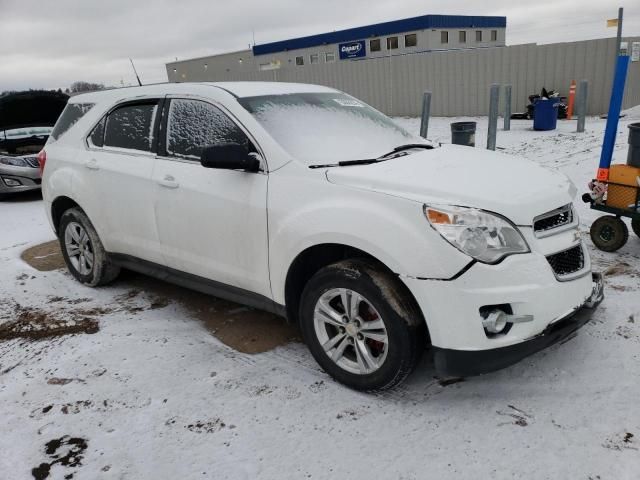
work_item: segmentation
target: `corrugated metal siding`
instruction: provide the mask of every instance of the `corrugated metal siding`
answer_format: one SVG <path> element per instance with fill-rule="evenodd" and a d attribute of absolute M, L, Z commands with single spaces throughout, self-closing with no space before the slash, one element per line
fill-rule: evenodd
<path fill-rule="evenodd" d="M 180 67 L 191 81 L 257 80 L 315 83 L 334 87 L 349 93 L 390 115 L 416 116 L 420 114 L 422 92 L 432 90 L 432 114 L 440 116 L 487 115 L 489 86 L 493 83 L 512 84 L 513 112 L 524 111 L 528 102 L 528 95 L 539 92 L 542 87 L 557 90 L 567 96 L 571 80 L 589 80 L 588 114 L 601 114 L 607 112 L 613 73 L 615 38 L 579 42 L 542 45 L 529 44 L 506 47 L 431 52 L 374 58 L 356 61 L 337 61 L 331 64 L 297 66 L 284 64 L 280 70 L 259 71 L 256 59 L 243 63 L 241 70 L 231 74 L 224 69 L 202 69 L 202 60 L 180 62 Z M 640 62 L 630 62 L 623 104 L 624 109 L 640 104 Z M 624 38 L 629 42 L 640 41 L 640 37 Z M 174 64 L 169 64 L 166 69 L 172 69 Z"/>
<path fill-rule="evenodd" d="M 331 32 L 253 46 L 253 52 L 256 56 L 298 49 L 309 48 L 326 44 L 332 44 L 366 39 L 372 37 L 397 34 L 411 31 L 435 28 L 506 28 L 506 17 L 486 16 L 425 15 L 417 17 Z"/>

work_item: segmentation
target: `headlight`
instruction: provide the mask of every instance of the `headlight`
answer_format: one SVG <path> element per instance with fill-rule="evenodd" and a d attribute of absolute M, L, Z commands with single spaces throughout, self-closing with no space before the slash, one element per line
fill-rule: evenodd
<path fill-rule="evenodd" d="M 516 226 L 503 217 L 477 209 L 464 207 L 446 206 L 431 207 L 424 205 L 424 214 L 431 225 L 442 237 L 459 250 L 479 261 L 486 263 L 495 263 L 509 255 L 519 253 L 529 253 L 529 247 Z"/>
<path fill-rule="evenodd" d="M 10 157 L 0 156 L 0 164 L 1 164 L 20 167 L 28 167 L 29 165 L 27 161 L 23 158 L 17 157 Z"/>

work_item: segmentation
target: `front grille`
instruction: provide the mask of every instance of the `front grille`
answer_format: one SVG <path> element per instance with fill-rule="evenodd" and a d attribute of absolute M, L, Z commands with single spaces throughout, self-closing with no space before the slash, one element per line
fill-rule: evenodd
<path fill-rule="evenodd" d="M 581 245 L 576 246 L 571 248 L 546 257 L 556 276 L 561 277 L 565 277 L 581 270 L 584 268 L 585 262 L 584 253 Z"/>
<path fill-rule="evenodd" d="M 571 204 L 570 204 L 538 216 L 534 220 L 534 231 L 538 236 L 542 234 L 548 233 L 552 230 L 572 223 L 574 219 L 573 210 Z"/>

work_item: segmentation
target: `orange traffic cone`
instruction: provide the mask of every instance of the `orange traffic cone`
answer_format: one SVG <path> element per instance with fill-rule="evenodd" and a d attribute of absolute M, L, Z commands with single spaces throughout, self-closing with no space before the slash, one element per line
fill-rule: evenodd
<path fill-rule="evenodd" d="M 573 110 L 576 91 L 576 81 L 572 79 L 571 85 L 569 91 L 568 105 L 567 112 L 567 119 L 570 120 L 572 119 Z"/>

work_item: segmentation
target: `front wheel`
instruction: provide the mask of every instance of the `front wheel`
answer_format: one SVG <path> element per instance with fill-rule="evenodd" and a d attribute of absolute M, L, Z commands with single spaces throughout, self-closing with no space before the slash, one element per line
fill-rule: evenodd
<path fill-rule="evenodd" d="M 326 267 L 315 274 L 306 286 L 302 295 L 300 318 L 302 334 L 313 356 L 326 372 L 343 384 L 358 390 L 371 391 L 388 389 L 401 382 L 414 368 L 425 348 L 426 333 L 423 319 L 398 279 L 369 262 L 362 260 L 346 260 Z"/>
<path fill-rule="evenodd" d="M 65 211 L 61 218 L 58 231 L 60 244 L 65 262 L 70 272 L 77 280 L 86 285 L 93 287 L 106 284 L 112 281 L 118 276 L 120 269 L 111 263 L 95 229 L 87 216 L 81 209 L 76 207 Z"/>
<path fill-rule="evenodd" d="M 624 221 L 617 217 L 608 215 L 600 217 L 593 222 L 590 231 L 590 235 L 593 242 L 598 249 L 608 252 L 613 252 L 624 246 L 628 239 L 628 229 Z"/>

